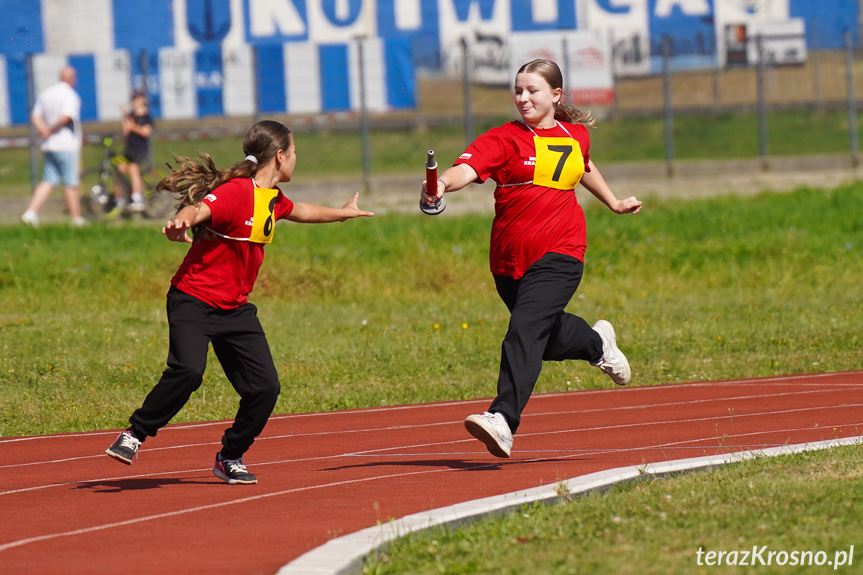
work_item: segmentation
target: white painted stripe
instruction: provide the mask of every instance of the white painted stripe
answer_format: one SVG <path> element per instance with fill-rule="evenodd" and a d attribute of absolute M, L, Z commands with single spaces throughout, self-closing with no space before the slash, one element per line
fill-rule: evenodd
<path fill-rule="evenodd" d="M 65 54 L 89 54 L 112 51 L 115 47 L 114 32 L 113 2 L 109 0 L 77 0 L 73 2 L 66 0 L 41 0 L 42 30 L 46 53 Z"/>
<path fill-rule="evenodd" d="M 244 45 L 228 49 L 223 47 L 223 72 L 224 76 L 223 89 L 223 103 L 225 116 L 253 116 L 256 111 L 256 97 L 252 46 Z"/>
<path fill-rule="evenodd" d="M 194 53 L 173 49 L 159 49 L 159 66 L 160 96 L 162 116 L 165 119 L 183 119 L 197 117 L 197 93 L 194 77 Z"/>
<path fill-rule="evenodd" d="M 286 84 L 287 114 L 313 114 L 322 112 L 322 103 L 319 54 L 317 45 L 310 43 L 285 43 L 284 48 L 285 80 Z"/>
<path fill-rule="evenodd" d="M 863 387 L 863 383 L 830 383 L 834 387 L 792 392 L 769 392 L 711 398 L 613 407 L 614 411 L 629 410 L 641 410 L 677 406 L 682 406 L 714 402 L 733 401 L 835 392 L 845 387 Z M 362 408 L 341 411 L 271 415 L 270 421 L 290 419 L 329 417 L 370 413 L 431 409 L 455 405 L 486 405 L 491 399 L 477 399 L 435 403 L 413 404 L 375 408 Z M 117 430 L 83 432 L 4 438 L 0 439 L 0 444 L 55 439 L 73 439 L 81 437 L 104 436 L 116 436 Z M 225 425 L 225 421 L 210 421 L 173 424 L 164 431 L 182 430 Z M 535 399 L 560 397 L 577 393 L 583 395 L 602 393 L 621 393 L 614 390 L 580 390 L 576 392 L 564 392 L 533 395 Z M 565 414 L 581 414 L 608 411 L 608 407 L 599 408 L 579 409 L 552 413 L 556 415 Z M 668 387 L 658 386 L 627 388 L 627 392 L 642 391 L 667 391 Z M 406 426 L 356 429 L 350 432 L 371 431 L 379 431 L 385 429 L 401 429 Z M 526 417 L 542 417 L 553 412 L 527 414 Z M 698 387 L 706 384 L 687 384 L 674 387 Z M 449 424 L 453 422 L 440 422 L 418 426 Z M 328 432 L 318 434 L 345 433 L 345 431 Z M 311 434 L 294 434 L 290 436 L 314 435 L 318 433 Z M 273 437 L 260 437 L 264 440 Z M 776 384 L 781 384 L 781 380 L 777 380 Z M 835 405 L 827 407 L 841 407 Z"/>
<path fill-rule="evenodd" d="M 702 442 L 710 445 L 701 445 L 701 449 L 727 450 L 732 449 L 758 449 L 783 446 L 787 443 L 775 444 L 761 442 L 754 444 L 742 444 L 732 440 L 739 438 L 807 431 L 811 431 L 810 427 L 802 428 L 792 428 L 763 430 L 745 433 L 738 433 L 721 443 L 715 435 L 693 438 L 667 443 L 638 445 L 622 448 L 603 448 L 552 450 L 519 450 L 519 453 L 538 454 L 554 453 L 557 460 L 599 456 L 611 453 L 617 454 L 653 450 L 692 449 Z M 429 451 L 420 449 L 429 447 L 467 443 L 476 446 L 476 442 L 472 437 L 452 441 L 418 444 L 393 448 L 382 448 L 353 452 L 255 462 L 255 468 L 276 465 L 292 465 L 317 461 L 327 461 L 348 458 L 414 457 L 428 455 Z M 168 470 L 152 473 L 105 477 L 48 484 L 21 488 L 0 492 L 0 496 L 66 486 L 166 476 L 171 477 L 208 472 L 210 468 Z M 474 456 L 487 457 L 485 448 L 466 451 L 435 452 L 435 455 L 445 455 L 465 457 Z M 222 444 L 213 442 L 156 448 L 148 451 L 152 452 L 211 445 L 217 446 Z M 500 465 L 499 459 L 491 463 L 477 463 L 460 469 L 477 469 Z M 853 424 L 842 424 L 824 425 L 824 429 L 852 428 L 857 433 L 857 426 Z M 85 459 L 105 458 L 104 454 L 65 459 L 61 462 Z M 535 457 L 527 459 L 512 460 L 517 463 L 541 462 L 545 457 Z M 393 449 L 400 449 L 400 453 L 383 453 Z M 286 434 L 277 438 L 294 437 Z M 441 472 L 452 471 L 440 468 Z M 417 450 L 411 452 L 407 448 Z"/>
<path fill-rule="evenodd" d="M 121 121 L 121 106 L 129 107 L 131 96 L 131 67 L 129 54 L 125 51 L 116 51 L 108 53 L 98 53 L 94 55 L 95 76 L 98 108 L 97 113 L 99 121 Z"/>
<path fill-rule="evenodd" d="M 61 69 L 69 63 L 65 55 L 49 54 L 39 54 L 33 56 L 32 61 L 33 71 L 34 93 L 37 96 L 45 90 L 59 81 L 59 74 Z"/>
<path fill-rule="evenodd" d="M 9 99 L 8 72 L 5 55 L 0 54 L 0 126 L 9 126 L 11 123 L 11 109 Z M 10 147 L 4 146 L 0 142 L 0 147 Z"/>
<path fill-rule="evenodd" d="M 369 39 L 351 42 L 348 49 L 350 68 L 350 89 L 351 109 L 361 111 L 360 87 L 361 83 L 360 79 L 359 50 L 358 42 L 362 42 L 365 95 L 365 103 L 367 111 L 381 112 L 387 110 L 387 101 L 383 47 L 383 41 L 379 39 Z"/>

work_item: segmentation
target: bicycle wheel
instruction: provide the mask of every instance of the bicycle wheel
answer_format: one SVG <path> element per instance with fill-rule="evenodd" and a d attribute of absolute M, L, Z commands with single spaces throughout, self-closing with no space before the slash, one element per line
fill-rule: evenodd
<path fill-rule="evenodd" d="M 107 211 L 113 207 L 113 190 L 110 184 L 110 175 L 102 166 L 86 170 L 82 173 L 81 180 L 82 191 L 81 204 L 88 217 L 92 219 L 102 219 Z"/>
<path fill-rule="evenodd" d="M 82 174 L 82 207 L 90 218 L 99 220 L 104 219 L 112 215 L 118 215 L 115 211 L 117 204 L 115 193 L 118 187 L 123 197 L 128 197 L 129 184 L 123 177 L 112 165 L 104 163 L 100 167 L 87 170 Z"/>

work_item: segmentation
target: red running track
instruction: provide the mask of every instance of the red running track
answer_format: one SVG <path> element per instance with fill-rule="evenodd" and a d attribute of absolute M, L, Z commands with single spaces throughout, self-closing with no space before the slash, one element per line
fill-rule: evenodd
<path fill-rule="evenodd" d="M 117 431 L 0 439 L 1 505 L 0 558 L 3 573 L 54 574 L 275 573 L 281 566 L 327 541 L 391 519 L 462 502 L 546 485 L 590 473 L 620 467 L 861 435 L 863 420 L 863 371 L 534 395 L 526 411 L 509 460 L 496 459 L 463 430 L 463 417 L 487 408 L 488 399 L 273 417 L 246 459 L 250 470 L 259 476 L 259 485 L 230 487 L 212 476 L 211 468 L 225 422 L 170 425 L 145 443 L 134 466 L 128 468 L 103 454 Z"/>

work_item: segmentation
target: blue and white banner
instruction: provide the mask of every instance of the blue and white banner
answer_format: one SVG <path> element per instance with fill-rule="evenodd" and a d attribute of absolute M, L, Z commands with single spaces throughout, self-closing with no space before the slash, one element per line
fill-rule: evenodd
<path fill-rule="evenodd" d="M 859 0 L 317 0 L 148 0 L 141 2 L 122 0 L 0 0 L 0 54 L 4 59 L 0 82 L 0 126 L 27 123 L 27 57 L 48 58 L 34 67 L 38 88 L 56 81 L 57 58 L 76 66 L 86 119 L 114 119 L 120 102 L 132 88 L 147 87 L 154 117 L 178 118 L 263 112 L 314 113 L 359 109 L 357 39 L 365 39 L 363 68 L 380 75 L 367 83 L 366 101 L 371 109 L 384 109 L 414 106 L 413 67 L 439 72 L 459 73 L 465 61 L 462 45 L 467 45 L 472 76 L 476 81 L 510 84 L 510 36 L 519 33 L 556 33 L 589 31 L 607 38 L 616 76 L 659 72 L 663 42 L 670 42 L 673 68 L 716 66 L 724 64 L 728 29 L 773 29 L 775 23 L 802 21 L 807 48 L 841 48 L 845 29 L 850 30 L 855 47 L 860 44 Z M 120 80 L 122 66 L 128 66 L 126 79 Z"/>
<path fill-rule="evenodd" d="M 60 68 L 68 64 L 76 68 L 78 79 L 76 89 L 82 100 L 81 121 L 120 121 L 122 106 L 128 105 L 134 89 L 145 88 L 148 92 L 154 117 L 168 119 L 187 119 L 212 116 L 249 116 L 258 113 L 317 114 L 361 110 L 360 86 L 365 85 L 365 109 L 376 112 L 416 107 L 414 70 L 407 40 L 362 40 L 362 65 L 360 61 L 360 43 L 314 45 L 306 42 L 229 48 L 208 47 L 192 52 L 167 48 L 159 49 L 157 58 L 148 65 L 146 87 L 139 65 L 133 65 L 130 54 L 124 51 L 72 56 L 44 54 L 32 56 L 33 80 L 36 95 L 58 81 Z M 26 87 L 26 58 L 8 60 L 0 55 L 0 126 L 27 123 L 29 116 Z M 365 79 L 360 81 L 361 68 Z"/>
<path fill-rule="evenodd" d="M 255 48 L 258 103 L 260 112 L 285 112 L 289 114 L 313 114 L 360 110 L 362 103 L 360 92 L 361 83 L 365 88 L 365 107 L 372 112 L 416 107 L 416 88 L 409 46 L 407 40 L 392 40 L 372 39 L 345 43 L 314 45 L 307 43 L 288 43 L 281 45 L 260 45 Z M 360 81 L 360 68 L 365 80 Z M 361 50 L 363 56 L 361 65 L 359 56 Z"/>

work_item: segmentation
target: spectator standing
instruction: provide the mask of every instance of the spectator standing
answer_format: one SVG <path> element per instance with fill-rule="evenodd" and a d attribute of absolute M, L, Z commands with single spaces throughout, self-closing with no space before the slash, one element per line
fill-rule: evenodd
<path fill-rule="evenodd" d="M 125 197 L 123 189 L 118 185 L 115 191 L 116 206 L 109 215 L 120 215 L 127 207 L 130 212 L 143 212 L 145 208 L 143 190 L 142 165 L 146 164 L 149 156 L 150 142 L 154 122 L 149 111 L 146 93 L 142 91 L 137 91 L 132 95 L 131 106 L 122 108 L 122 132 L 125 139 L 125 146 L 123 154 L 127 161 L 118 164 L 118 170 L 129 178 L 130 188 L 130 198 Z"/>
<path fill-rule="evenodd" d="M 77 78 L 76 70 L 71 66 L 66 65 L 60 71 L 59 82 L 44 90 L 38 97 L 31 114 L 31 121 L 42 141 L 41 146 L 44 163 L 42 181 L 35 187 L 28 207 L 21 217 L 23 223 L 37 227 L 39 220 L 39 211 L 47 200 L 56 185 L 62 184 L 64 191 L 64 199 L 73 225 L 82 225 L 86 223 L 81 214 L 80 193 L 79 189 L 80 185 L 82 133 L 80 119 L 81 100 L 75 89 Z"/>

